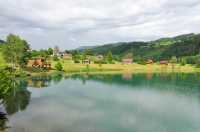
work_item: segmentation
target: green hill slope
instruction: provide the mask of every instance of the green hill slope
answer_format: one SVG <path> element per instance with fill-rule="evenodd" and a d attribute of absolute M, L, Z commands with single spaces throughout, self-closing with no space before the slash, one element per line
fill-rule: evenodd
<path fill-rule="evenodd" d="M 135 57 L 149 58 L 157 60 L 164 59 L 168 59 L 174 56 L 180 57 L 185 56 L 191 56 L 199 54 L 200 48 L 200 34 L 184 34 L 186 35 L 182 35 L 170 38 L 162 38 L 154 41 L 144 42 L 126 42 L 116 43 L 99 46 L 94 47 L 89 49 L 90 50 L 95 54 L 105 54 L 109 51 L 110 51 L 116 56 L 122 57 L 127 54 L 132 52 Z M 84 49 L 84 50 L 80 50 L 81 52 L 85 50 L 87 49 Z"/>

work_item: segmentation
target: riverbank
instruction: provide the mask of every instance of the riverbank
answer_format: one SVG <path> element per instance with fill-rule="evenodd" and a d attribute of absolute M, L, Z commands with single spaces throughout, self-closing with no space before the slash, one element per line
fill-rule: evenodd
<path fill-rule="evenodd" d="M 59 73 L 64 74 L 70 75 L 73 74 L 83 74 L 87 73 L 92 74 L 112 74 L 131 73 L 196 73 L 200 72 L 200 68 L 196 68 L 195 66 L 190 65 L 186 65 L 182 66 L 178 64 L 171 64 L 167 65 L 153 64 L 144 65 L 136 64 L 125 65 L 121 64 L 101 64 L 103 65 L 95 64 L 91 64 L 87 65 L 81 64 L 63 64 L 63 71 L 59 72 L 61 71 L 52 70 L 43 72 L 29 72 L 27 73 L 31 76 L 45 76 Z"/>
<path fill-rule="evenodd" d="M 91 64 L 87 65 L 83 64 L 77 64 L 69 63 L 67 64 L 63 63 L 63 69 L 66 73 L 83 72 L 134 72 L 138 73 L 155 72 L 196 72 L 200 71 L 200 69 L 195 67 L 196 66 L 189 65 L 185 65 L 183 66 L 179 64 L 170 64 L 166 65 L 154 64 L 146 64 L 148 65 L 135 64 L 137 63 L 125 65 L 120 63 L 114 64 Z"/>

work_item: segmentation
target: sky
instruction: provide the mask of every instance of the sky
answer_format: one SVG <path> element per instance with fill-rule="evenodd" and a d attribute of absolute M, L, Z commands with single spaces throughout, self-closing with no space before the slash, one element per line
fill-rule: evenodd
<path fill-rule="evenodd" d="M 33 49 L 48 48 L 56 45 L 60 47 L 60 49 L 73 49 L 82 46 L 89 46 L 117 42 L 140 41 L 145 41 L 154 40 L 163 37 L 170 37 L 182 34 L 193 33 L 200 33 L 200 0 L 0 0 L 0 39 L 5 39 L 8 34 L 11 33 L 16 34 L 27 40 Z"/>

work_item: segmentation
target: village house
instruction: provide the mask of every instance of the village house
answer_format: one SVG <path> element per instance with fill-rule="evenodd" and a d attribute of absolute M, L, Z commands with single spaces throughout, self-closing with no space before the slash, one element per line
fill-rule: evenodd
<path fill-rule="evenodd" d="M 82 60 L 82 64 L 91 64 L 91 63 L 90 59 L 84 59 L 86 60 Z"/>
<path fill-rule="evenodd" d="M 153 64 L 154 62 L 152 59 L 148 59 L 146 62 L 146 64 Z"/>
<path fill-rule="evenodd" d="M 133 63 L 133 59 L 129 58 L 125 58 L 127 59 L 122 59 L 122 64 L 132 64 Z"/>
<path fill-rule="evenodd" d="M 97 60 L 103 60 L 104 58 L 104 56 L 103 55 L 99 55 L 95 58 L 97 58 Z"/>
<path fill-rule="evenodd" d="M 72 60 L 72 54 L 67 53 L 63 52 L 62 54 L 61 52 L 61 58 L 65 59 L 66 60 Z"/>
<path fill-rule="evenodd" d="M 43 68 L 50 69 L 51 68 L 51 64 L 46 62 L 47 61 L 43 58 L 34 58 L 29 60 L 28 59 L 27 67 L 36 68 Z"/>
<path fill-rule="evenodd" d="M 71 60 L 72 58 L 72 54 L 65 52 L 61 52 L 57 46 L 56 46 L 53 51 L 53 56 L 58 56 L 56 57 L 62 58 L 67 60 Z"/>
<path fill-rule="evenodd" d="M 164 65 L 168 65 L 168 61 L 167 60 L 163 60 L 159 62 L 161 63 L 159 64 Z"/>

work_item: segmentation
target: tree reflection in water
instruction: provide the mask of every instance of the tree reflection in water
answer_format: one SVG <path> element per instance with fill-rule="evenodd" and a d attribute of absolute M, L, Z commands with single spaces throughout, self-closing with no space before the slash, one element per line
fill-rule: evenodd
<path fill-rule="evenodd" d="M 32 77 L 27 79 L 28 87 L 39 88 L 49 87 L 51 84 L 52 81 L 54 84 L 60 83 L 58 82 L 62 81 L 63 77 L 63 75 L 61 74 L 54 74 L 51 76 L 38 76 Z"/>
<path fill-rule="evenodd" d="M 31 93 L 25 88 L 27 88 L 27 84 L 26 81 L 23 81 L 15 78 L 10 71 L 6 70 L 1 70 L 0 73 L 0 100 L 1 105 L 0 112 L 0 129 L 3 130 L 4 130 L 9 127 L 7 127 L 8 120 L 7 115 L 11 115 L 19 111 L 21 111 L 25 110 L 29 103 Z"/>

